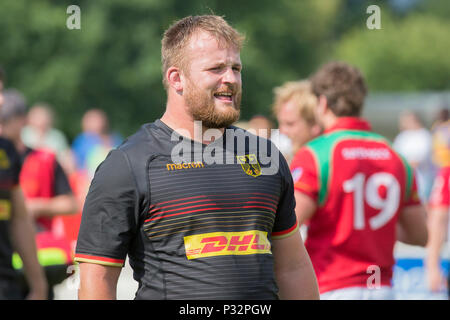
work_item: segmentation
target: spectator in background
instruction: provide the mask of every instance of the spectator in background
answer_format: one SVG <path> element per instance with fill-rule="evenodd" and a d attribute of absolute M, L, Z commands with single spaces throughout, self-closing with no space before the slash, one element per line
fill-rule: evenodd
<path fill-rule="evenodd" d="M 43 270 L 40 266 L 37 258 L 35 238 L 35 231 L 31 219 L 27 213 L 24 201 L 22 190 L 19 184 L 20 161 L 19 156 L 12 143 L 0 136 L 0 299 L 21 299 L 23 298 L 17 278 L 17 274 L 12 265 L 12 259 L 13 251 L 16 250 L 23 261 L 23 269 L 25 273 L 26 280 L 30 288 L 27 299 L 45 299 L 47 296 L 47 286 Z M 3 89 L 4 73 L 0 67 L 0 111 L 4 102 Z"/>
<path fill-rule="evenodd" d="M 434 123 L 432 127 L 432 160 L 434 165 L 439 168 L 446 166 L 450 158 L 450 121 L 448 115 L 448 109 L 442 109 L 438 117 Z"/>
<path fill-rule="evenodd" d="M 72 145 L 72 149 L 75 155 L 78 169 L 87 171 L 88 176 L 92 177 L 98 165 L 103 161 L 110 150 L 118 146 L 122 142 L 122 138 L 119 134 L 110 132 L 108 118 L 105 112 L 99 109 L 89 109 L 83 116 L 81 124 L 82 130 L 83 132 L 76 137 Z"/>
<path fill-rule="evenodd" d="M 449 120 L 450 112 L 448 108 L 446 107 L 442 107 L 438 112 L 434 121 L 433 122 L 431 130 L 434 131 L 435 128 L 439 126 L 439 125 L 448 121 Z"/>
<path fill-rule="evenodd" d="M 30 148 L 44 150 L 48 150 L 55 153 L 60 163 L 63 165 L 69 151 L 69 145 L 65 136 L 61 131 L 53 127 L 54 125 L 54 115 L 50 106 L 45 103 L 38 103 L 29 109 L 27 120 L 27 124 L 22 131 L 22 140 L 25 145 Z"/>
<path fill-rule="evenodd" d="M 290 158 L 295 155 L 298 150 L 307 142 L 320 134 L 321 130 L 315 119 L 315 108 L 317 104 L 317 98 L 311 92 L 310 81 L 304 80 L 302 81 L 288 82 L 279 87 L 275 88 L 275 100 L 273 106 L 273 110 L 278 120 L 280 133 L 288 137 L 291 141 L 292 147 Z"/>
<path fill-rule="evenodd" d="M 423 203 L 427 203 L 433 180 L 434 174 L 435 174 L 431 159 L 432 153 L 432 138 L 430 133 L 425 127 L 419 116 L 415 112 L 407 110 L 402 113 L 399 118 L 399 126 L 400 132 L 393 141 L 393 148 L 407 160 L 416 173 L 418 186 L 419 196 L 422 202 Z"/>
<path fill-rule="evenodd" d="M 56 235 L 53 224 L 55 216 L 74 214 L 78 209 L 67 178 L 54 153 L 44 149 L 31 149 L 24 144 L 21 138 L 21 132 L 26 123 L 27 116 L 25 99 L 18 91 L 11 89 L 5 91 L 3 108 L 0 113 L 3 135 L 13 143 L 19 154 L 22 165 L 20 173 L 20 184 L 23 189 L 25 197 L 25 203 L 29 213 L 36 223 L 37 229 L 37 243 L 40 263 L 45 267 L 49 288 L 49 298 L 53 297 L 52 286 L 64 280 L 67 276 L 67 268 L 72 262 L 69 242 L 61 235 Z M 20 269 L 21 261 L 15 260 L 15 266 Z"/>

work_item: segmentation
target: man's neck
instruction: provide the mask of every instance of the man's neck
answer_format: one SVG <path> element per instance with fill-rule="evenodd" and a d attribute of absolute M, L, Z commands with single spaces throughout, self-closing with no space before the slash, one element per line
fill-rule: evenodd
<path fill-rule="evenodd" d="M 329 130 L 331 128 L 335 126 L 339 119 L 340 118 L 336 116 L 330 111 L 328 111 L 324 116 L 322 122 L 323 122 L 323 126 L 325 130 Z"/>

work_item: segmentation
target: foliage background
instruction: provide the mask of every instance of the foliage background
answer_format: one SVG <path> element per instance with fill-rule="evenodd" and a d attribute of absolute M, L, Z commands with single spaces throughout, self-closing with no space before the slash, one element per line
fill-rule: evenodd
<path fill-rule="evenodd" d="M 174 20 L 190 15 L 215 13 L 223 16 L 247 37 L 246 45 L 242 52 L 244 89 L 242 119 L 248 119 L 255 114 L 270 115 L 274 88 L 286 81 L 305 78 L 325 61 L 336 59 L 345 60 L 361 68 L 367 79 L 371 93 L 388 91 L 401 92 L 430 91 L 444 91 L 450 89 L 450 0 L 392 0 L 388 1 L 340 0 L 247 0 L 243 1 L 195 0 L 184 1 L 174 0 L 67 0 L 51 1 L 4 0 L 0 2 L 0 64 L 7 72 L 6 87 L 14 87 L 24 92 L 30 104 L 44 100 L 53 106 L 58 119 L 57 126 L 72 139 L 80 130 L 80 120 L 83 112 L 92 107 L 98 107 L 107 111 L 113 127 L 126 136 L 132 133 L 143 123 L 152 121 L 162 115 L 165 102 L 165 93 L 161 82 L 160 63 L 160 42 L 163 32 Z M 382 30 L 370 30 L 365 26 L 368 15 L 365 8 L 374 3 L 381 7 Z M 81 30 L 70 30 L 66 28 L 67 6 L 77 4 L 81 9 Z"/>

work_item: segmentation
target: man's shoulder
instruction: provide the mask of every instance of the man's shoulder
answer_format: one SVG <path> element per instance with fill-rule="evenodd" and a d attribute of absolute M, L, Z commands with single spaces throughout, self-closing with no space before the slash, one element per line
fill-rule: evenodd
<path fill-rule="evenodd" d="M 348 140 L 360 139 L 364 142 L 374 141 L 379 142 L 385 144 L 391 149 L 391 143 L 387 138 L 382 135 L 372 131 L 354 130 L 338 130 L 332 132 L 323 134 L 308 142 L 305 146 L 313 150 L 323 150 L 323 148 L 327 146 L 332 147 L 337 143 L 342 142 Z"/>
<path fill-rule="evenodd" d="M 250 145 L 250 150 L 255 149 L 264 148 L 264 151 L 273 152 L 279 153 L 279 150 L 277 146 L 277 143 L 273 141 L 268 137 L 259 136 L 255 134 L 248 130 L 239 127 L 233 126 L 229 126 L 226 129 L 227 140 L 230 136 L 234 136 L 237 140 L 245 138 L 245 143 L 250 144 L 254 143 L 254 145 Z"/>
<path fill-rule="evenodd" d="M 153 122 L 151 123 L 147 123 L 141 126 L 140 129 L 130 136 L 125 139 L 122 144 L 117 147 L 117 149 L 127 154 L 133 154 L 135 153 L 151 155 L 156 154 L 163 152 L 164 147 L 166 147 L 168 142 L 170 142 L 170 136 L 165 132 L 158 126 Z"/>

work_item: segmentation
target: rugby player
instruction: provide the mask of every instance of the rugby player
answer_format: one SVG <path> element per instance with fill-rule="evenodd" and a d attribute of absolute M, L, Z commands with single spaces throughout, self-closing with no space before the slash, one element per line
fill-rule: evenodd
<path fill-rule="evenodd" d="M 318 280 L 321 299 L 393 299 L 391 284 L 394 261 L 393 252 L 395 242 L 399 240 L 409 244 L 424 246 L 427 240 L 427 234 L 424 209 L 417 196 L 417 189 L 414 175 L 409 165 L 392 148 L 385 138 L 371 131 L 370 123 L 360 117 L 367 89 L 362 74 L 355 68 L 343 62 L 330 62 L 318 70 L 311 78 L 312 90 L 318 99 L 316 115 L 324 130 L 324 134 L 311 141 L 299 150 L 291 164 L 291 170 L 299 172 L 294 179 L 297 218 L 300 224 L 310 221 L 305 245 L 312 261 Z"/>
<path fill-rule="evenodd" d="M 165 32 L 162 42 L 163 82 L 167 92 L 166 110 L 162 118 L 145 125 L 118 148 L 110 153 L 97 170 L 85 202 L 76 250 L 75 260 L 80 262 L 80 299 L 115 299 L 118 277 L 127 255 L 139 286 L 135 299 L 318 299 L 317 283 L 311 263 L 300 236 L 296 219 L 293 186 L 288 165 L 268 140 L 251 135 L 258 143 L 246 143 L 242 155 L 234 146 L 240 143 L 235 135 L 229 144 L 228 132 L 237 130 L 231 124 L 238 120 L 241 96 L 241 72 L 240 49 L 244 38 L 221 17 L 209 15 L 188 17 L 176 22 Z M 274 174 L 264 174 L 269 168 L 260 161 L 258 148 L 265 144 L 269 147 L 278 165 Z M 193 147 L 184 161 L 175 164 L 171 151 L 182 142 Z M 225 160 L 232 158 L 233 162 L 208 162 L 202 157 L 206 151 L 212 149 Z M 201 121 L 203 131 L 213 128 L 218 136 L 195 135 L 195 121 Z"/>
<path fill-rule="evenodd" d="M 308 80 L 302 80 L 300 81 L 292 81 L 284 83 L 283 85 L 274 89 L 275 97 L 273 107 L 273 111 L 277 118 L 280 132 L 285 135 L 291 140 L 292 146 L 292 153 L 295 155 L 300 148 L 310 140 L 316 137 L 321 133 L 321 129 L 315 118 L 315 109 L 317 105 L 317 99 L 311 91 L 311 86 Z"/>
<path fill-rule="evenodd" d="M 47 295 L 47 284 L 44 273 L 38 261 L 37 256 L 35 240 L 35 231 L 31 220 L 26 210 L 23 193 L 19 184 L 20 162 L 20 158 L 13 144 L 8 140 L 0 136 L 0 300 L 7 299 L 23 299 L 22 293 L 18 281 L 18 276 L 12 265 L 12 259 L 13 251 L 16 250 L 22 259 L 26 278 L 30 288 L 26 298 L 29 299 L 46 299 Z M 4 101 L 3 92 L 3 73 L 0 68 L 0 109 Z"/>
<path fill-rule="evenodd" d="M 448 236 L 450 205 L 450 119 L 437 127 L 436 131 L 439 135 L 439 141 L 435 148 L 435 158 L 437 163 L 442 166 L 435 178 L 432 190 L 430 197 L 429 206 L 428 224 L 429 228 L 429 240 L 427 246 L 426 267 L 427 279 L 430 290 L 434 292 L 440 291 L 445 285 L 445 277 L 442 273 L 440 266 L 440 254 L 443 245 Z M 450 298 L 450 276 L 447 276 L 447 285 L 448 295 Z"/>

